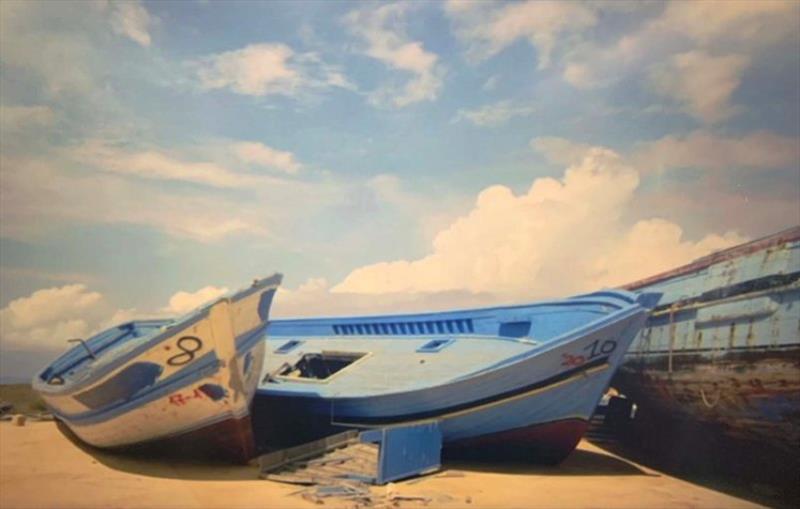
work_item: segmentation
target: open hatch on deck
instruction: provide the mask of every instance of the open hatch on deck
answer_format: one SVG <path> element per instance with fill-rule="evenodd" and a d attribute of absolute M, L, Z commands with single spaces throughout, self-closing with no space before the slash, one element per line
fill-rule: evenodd
<path fill-rule="evenodd" d="M 319 380 L 324 380 L 360 359 L 367 353 L 353 352 L 324 351 L 320 353 L 309 353 L 305 354 L 294 364 L 285 364 L 274 374 L 278 376 Z"/>

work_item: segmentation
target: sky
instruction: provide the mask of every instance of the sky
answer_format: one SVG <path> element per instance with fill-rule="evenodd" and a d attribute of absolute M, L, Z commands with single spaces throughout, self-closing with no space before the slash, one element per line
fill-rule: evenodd
<path fill-rule="evenodd" d="M 45 2 L 4 0 L 0 5 L 0 377 L 26 377 L 65 348 L 67 338 L 87 336 L 125 319 L 179 314 L 273 271 L 286 275 L 274 304 L 273 316 L 304 316 L 440 309 L 560 297 L 626 283 L 800 223 L 800 3 L 775 1 L 653 2 L 188 2 Z"/>

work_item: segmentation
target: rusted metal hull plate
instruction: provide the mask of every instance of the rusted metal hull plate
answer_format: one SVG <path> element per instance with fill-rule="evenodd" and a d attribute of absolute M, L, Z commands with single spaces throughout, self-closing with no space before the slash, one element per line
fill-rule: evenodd
<path fill-rule="evenodd" d="M 733 352 L 723 355 L 711 362 L 701 355 L 686 355 L 673 357 L 672 372 L 668 371 L 668 360 L 663 356 L 650 358 L 645 361 L 631 361 L 620 369 L 614 381 L 615 386 L 639 404 L 648 406 L 674 417 L 716 424 L 730 437 L 769 442 L 780 447 L 791 448 L 800 443 L 800 347 L 776 352 Z"/>
<path fill-rule="evenodd" d="M 715 254 L 683 267 L 627 286 L 641 291 L 662 292 L 662 298 L 639 335 L 634 341 L 611 384 L 633 399 L 642 409 L 702 424 L 711 424 L 728 436 L 757 441 L 783 449 L 796 448 L 800 438 L 800 226 L 778 234 Z"/>

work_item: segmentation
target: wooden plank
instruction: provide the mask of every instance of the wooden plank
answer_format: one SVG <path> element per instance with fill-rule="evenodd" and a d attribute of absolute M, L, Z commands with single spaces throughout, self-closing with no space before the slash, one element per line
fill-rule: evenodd
<path fill-rule="evenodd" d="M 353 441 L 357 439 L 358 433 L 354 430 L 327 437 L 304 444 L 266 454 L 259 457 L 259 461 L 260 469 L 262 473 L 273 471 L 289 463 L 295 462 L 323 454 L 329 450 L 345 446 Z"/>
<path fill-rule="evenodd" d="M 313 477 L 303 475 L 277 474 L 268 474 L 262 477 L 268 480 L 292 484 L 311 485 L 315 484 Z"/>

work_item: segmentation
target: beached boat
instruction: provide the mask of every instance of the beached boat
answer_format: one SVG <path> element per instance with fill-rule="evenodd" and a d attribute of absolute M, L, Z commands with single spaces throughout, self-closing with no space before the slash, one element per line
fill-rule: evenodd
<path fill-rule="evenodd" d="M 251 287 L 218 299 L 214 302 L 175 320 L 134 321 L 111 328 L 85 340 L 74 340 L 76 345 L 35 376 L 33 386 L 57 418 L 65 424 L 82 440 L 94 446 L 106 448 L 146 444 L 211 451 L 239 459 L 253 457 L 254 445 L 249 415 L 249 409 L 264 359 L 264 334 L 271 302 L 282 277 L 277 274 L 254 282 Z"/>
<path fill-rule="evenodd" d="M 543 462 L 556 463 L 573 451 L 625 351 L 644 323 L 652 296 L 638 296 L 624 291 L 607 291 L 562 300 L 526 305 L 434 313 L 368 317 L 273 320 L 267 328 L 267 358 L 253 407 L 253 425 L 261 447 L 272 448 L 294 445 L 350 428 L 362 429 L 437 423 L 445 449 L 511 449 Z"/>
<path fill-rule="evenodd" d="M 716 434 L 754 442 L 762 449 L 768 446 L 797 455 L 797 445 L 800 441 L 800 226 L 710 255 L 684 266 L 625 286 L 630 290 L 663 294 L 651 317 L 633 344 L 612 384 L 635 402 L 643 414 L 657 413 L 653 420 L 663 422 L 664 417 L 711 426 Z M 648 426 L 641 431 L 653 433 L 655 428 Z"/>

